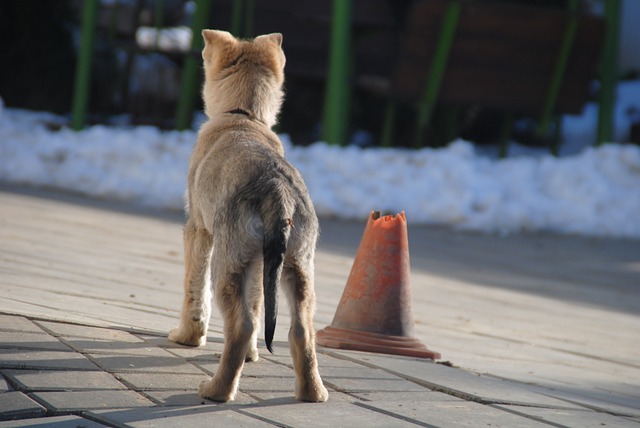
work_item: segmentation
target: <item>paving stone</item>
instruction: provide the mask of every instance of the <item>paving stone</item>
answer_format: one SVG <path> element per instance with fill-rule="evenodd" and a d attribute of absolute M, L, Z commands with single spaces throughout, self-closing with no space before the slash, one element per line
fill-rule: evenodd
<path fill-rule="evenodd" d="M 166 332 L 158 334 L 150 333 L 142 333 L 136 334 L 138 337 L 146 341 L 155 341 L 157 340 L 164 344 L 159 346 L 163 346 L 172 347 L 170 346 L 184 347 L 188 348 L 189 346 L 178 344 L 167 339 L 169 329 Z M 207 341 L 204 347 L 220 345 L 222 346 L 224 342 L 223 338 L 224 334 L 222 330 L 218 330 L 214 325 L 210 324 L 209 327 L 207 337 Z M 178 321 L 176 318 L 176 325 Z"/>
<path fill-rule="evenodd" d="M 219 361 L 212 362 L 208 362 L 203 360 L 189 360 L 190 363 L 197 367 L 204 372 L 211 376 L 212 375 L 218 370 L 219 365 Z"/>
<path fill-rule="evenodd" d="M 425 387 L 403 379 L 374 379 L 342 378 L 323 378 L 324 383 L 337 390 L 350 393 L 354 392 L 369 391 L 400 391 L 407 392 L 412 391 L 417 392 L 430 390 Z"/>
<path fill-rule="evenodd" d="M 461 398 L 488 403 L 530 405 L 540 407 L 563 408 L 579 408 L 576 405 L 544 395 L 528 389 L 523 385 L 490 377 L 477 375 L 472 373 L 419 359 L 378 354 L 340 351 L 340 354 L 376 367 L 384 369 L 394 374 L 419 383 L 437 391 L 445 391 Z"/>
<path fill-rule="evenodd" d="M 463 399 L 439 392 L 425 390 L 418 392 L 395 391 L 373 392 L 369 391 L 353 392 L 349 394 L 365 402 L 417 402 L 419 403 L 437 401 L 464 401 Z"/>
<path fill-rule="evenodd" d="M 346 358 L 342 358 L 340 354 L 331 355 L 331 354 L 321 352 L 317 352 L 318 364 L 321 370 L 324 368 L 329 368 L 333 367 L 338 368 L 344 368 L 348 369 L 351 368 L 356 369 L 369 366 L 364 365 L 359 362 Z"/>
<path fill-rule="evenodd" d="M 222 352 L 222 347 L 216 350 L 212 349 L 195 347 L 186 348 L 184 347 L 180 348 L 176 347 L 174 348 L 164 348 L 169 352 L 173 354 L 192 361 L 218 362 L 221 356 Z"/>
<path fill-rule="evenodd" d="M 222 340 L 208 338 L 207 343 L 203 346 L 197 347 L 193 347 L 177 344 L 168 340 L 166 336 L 160 337 L 144 335 L 138 336 L 145 341 L 149 345 L 163 348 L 169 350 L 169 351 L 178 355 L 191 358 L 201 356 L 206 356 L 214 354 L 220 354 L 224 348 L 224 344 Z"/>
<path fill-rule="evenodd" d="M 281 377 L 294 377 L 295 375 L 293 369 L 284 365 L 271 362 L 262 358 L 256 362 L 248 362 L 244 364 L 242 375 L 245 376 L 258 376 Z"/>
<path fill-rule="evenodd" d="M 619 415 L 623 415 L 635 417 L 640 417 L 640 388 L 636 386 L 629 394 L 616 393 L 600 388 L 563 388 L 559 387 L 552 390 L 538 387 L 532 387 L 533 390 L 567 402 L 574 403 L 577 407 L 590 409 Z"/>
<path fill-rule="evenodd" d="M 240 390 L 247 392 L 260 391 L 288 391 L 293 393 L 295 386 L 295 379 L 292 377 L 285 378 L 279 377 L 266 377 L 262 376 L 258 377 L 252 376 L 242 376 L 239 385 Z"/>
<path fill-rule="evenodd" d="M 604 427 L 629 428 L 639 428 L 638 422 L 635 422 L 629 419 L 605 413 L 588 410 L 533 408 L 534 407 L 501 405 L 495 405 L 494 407 L 542 421 L 560 425 L 573 426 L 584 428 L 600 428 Z"/>
<path fill-rule="evenodd" d="M 177 390 L 167 391 L 145 391 L 144 394 L 163 406 L 193 406 L 205 404 L 218 404 L 214 402 L 203 398 L 199 396 L 195 389 L 181 391 Z M 229 406 L 234 405 L 239 406 L 253 404 L 257 403 L 257 400 L 246 394 L 239 391 L 235 400 L 224 404 L 224 405 Z"/>
<path fill-rule="evenodd" d="M 199 348 L 164 348 L 169 352 L 181 358 L 191 361 L 195 362 L 216 363 L 220 362 L 220 358 L 222 355 L 222 349 L 216 351 L 207 349 Z"/>
<path fill-rule="evenodd" d="M 0 420 L 8 420 L 20 418 L 30 418 L 42 416 L 46 413 L 46 410 L 39 404 L 26 395 L 21 392 L 14 391 L 0 394 Z"/>
<path fill-rule="evenodd" d="M 131 342 L 142 342 L 142 340 L 130 333 L 125 331 L 105 328 L 94 327 L 81 325 L 54 322 L 38 321 L 36 323 L 47 330 L 56 335 L 64 337 L 76 337 L 116 341 Z"/>
<path fill-rule="evenodd" d="M 269 402 L 273 402 L 281 404 L 284 403 L 292 403 L 290 404 L 300 403 L 300 401 L 296 400 L 294 394 L 294 390 L 289 391 L 251 391 L 246 393 L 260 402 L 266 401 Z M 360 400 L 350 395 L 339 392 L 328 388 L 329 396 L 329 403 L 341 402 L 352 403 Z"/>
<path fill-rule="evenodd" d="M 203 372 L 194 366 L 181 359 L 166 352 L 166 355 L 158 356 L 138 356 L 92 354 L 91 358 L 104 369 L 112 373 L 119 372 L 127 372 L 131 373 L 140 372 L 167 373 L 200 374 L 204 376 Z M 157 348 L 156 351 L 167 352 Z"/>
<path fill-rule="evenodd" d="M 294 403 L 299 402 L 295 398 L 293 388 L 288 390 L 272 391 L 243 391 L 248 395 L 256 399 L 260 402 L 267 401 L 269 402 L 276 401 L 279 403 L 284 402 L 289 402 Z M 330 400 L 333 400 L 333 395 L 338 393 L 328 388 Z M 350 399 L 349 402 L 353 401 L 353 399 Z"/>
<path fill-rule="evenodd" d="M 278 340 L 277 338 L 272 341 L 272 345 L 273 353 L 269 352 L 263 339 L 262 331 L 258 336 L 257 345 L 259 352 L 265 356 L 290 356 L 290 348 L 288 340 Z M 276 330 L 276 337 L 278 333 Z M 282 329 L 286 332 L 287 330 Z M 288 329 L 288 324 L 286 328 Z"/>
<path fill-rule="evenodd" d="M 80 352 L 88 354 L 110 354 L 148 356 L 173 356 L 165 350 L 154 346 L 150 346 L 146 343 L 142 341 L 138 342 L 132 342 L 113 340 L 90 339 L 84 338 L 73 338 L 69 337 L 63 339 L 73 348 Z"/>
<path fill-rule="evenodd" d="M 361 366 L 356 367 L 322 367 L 321 375 L 323 378 L 332 379 L 336 378 L 343 379 L 358 379 L 365 380 L 363 379 L 378 380 L 404 380 L 404 379 L 380 369 Z"/>
<path fill-rule="evenodd" d="M 373 391 L 412 391 L 417 392 L 430 390 L 425 387 L 378 369 L 361 367 L 357 368 L 331 367 L 327 367 L 322 375 L 323 381 L 334 389 L 346 392 Z"/>
<path fill-rule="evenodd" d="M 35 349 L 61 351 L 70 351 L 69 347 L 62 343 L 56 338 L 49 335 L 42 331 L 38 333 L 30 332 L 2 331 L 0 334 L 0 347 L 4 348 L 27 349 Z"/>
<path fill-rule="evenodd" d="M 108 373 L 96 371 L 95 372 L 79 371 L 56 371 L 46 370 L 42 371 L 34 370 L 5 370 L 5 375 L 12 379 L 21 391 L 55 391 L 66 390 L 70 391 L 89 390 L 106 390 L 127 389 L 125 386 Z"/>
<path fill-rule="evenodd" d="M 322 375 L 324 368 L 332 367 L 345 368 L 362 368 L 363 365 L 351 359 L 339 358 L 323 353 L 318 352 L 317 355 L 319 370 Z M 292 368 L 293 364 L 292 358 L 289 353 L 288 349 L 284 352 L 280 353 L 263 355 L 263 359 L 282 364 Z"/>
<path fill-rule="evenodd" d="M 290 399 L 275 399 L 265 401 L 253 406 L 243 409 L 243 413 L 255 415 L 273 423 L 286 426 L 310 428 L 325 427 L 329 424 L 346 427 L 356 426 L 365 427 L 406 427 L 408 422 L 404 419 L 373 411 L 348 402 L 338 401 L 330 401 L 323 403 L 303 403 Z"/>
<path fill-rule="evenodd" d="M 81 411 L 89 409 L 126 408 L 150 406 L 155 404 L 137 393 L 127 390 L 103 390 L 101 391 L 71 391 L 39 392 L 33 393 L 33 396 L 46 405 L 47 408 L 54 412 L 64 412 Z"/>
<path fill-rule="evenodd" d="M 9 386 L 4 376 L 3 377 L 3 373 L 0 373 L 0 393 L 8 392 L 9 390 Z"/>
<path fill-rule="evenodd" d="M 407 402 L 403 401 L 358 403 L 359 406 L 378 412 L 382 412 L 400 418 L 405 418 L 410 421 L 420 422 L 429 426 L 458 427 L 478 427 L 483 426 L 516 428 L 539 427 L 548 427 L 548 425 L 525 417 L 499 410 L 490 406 L 462 400 L 456 401 L 445 400 L 447 401 L 417 401 Z"/>
<path fill-rule="evenodd" d="M 196 390 L 201 382 L 208 377 L 205 373 L 198 374 L 180 374 L 164 373 L 160 374 L 156 373 L 117 373 L 116 377 L 136 391 L 163 390 Z"/>
<path fill-rule="evenodd" d="M 256 362 L 248 362 L 243 365 L 242 376 L 259 376 L 280 377 L 288 377 L 293 378 L 295 375 L 292 367 L 267 361 L 264 358 Z M 204 371 L 212 375 L 219 369 L 219 361 L 211 362 L 193 360 L 189 360 L 190 362 Z"/>
<path fill-rule="evenodd" d="M 44 333 L 44 331 L 38 326 L 28 319 L 20 316 L 16 316 L 3 314 L 0 314 L 0 331 L 9 331 L 20 332 L 29 333 L 27 332 L 36 333 Z"/>
<path fill-rule="evenodd" d="M 203 427 L 209 428 L 213 426 L 226 427 L 272 427 L 273 425 L 252 417 L 244 412 L 240 413 L 233 408 L 235 406 L 213 404 L 190 407 L 163 407 L 115 410 L 90 411 L 87 415 L 107 424 L 124 425 L 135 428 L 156 427 L 190 427 L 194 428 Z"/>
<path fill-rule="evenodd" d="M 57 369 L 68 370 L 99 370 L 99 368 L 84 356 L 73 352 L 45 351 L 5 349 L 0 348 L 0 368 L 31 369 L 49 369 L 53 370 Z"/>
<path fill-rule="evenodd" d="M 194 347 L 166 348 L 169 352 L 182 357 L 197 364 L 201 364 L 205 363 L 210 364 L 218 364 L 223 351 L 223 345 L 218 345 L 216 347 L 207 348 L 208 344 L 203 348 L 199 347 L 195 348 Z M 252 362 L 251 364 L 263 362 L 279 363 L 281 361 L 270 359 L 273 356 L 267 352 L 261 352 L 259 360 L 256 362 Z M 291 357 L 286 355 L 282 357 L 282 361 L 286 361 L 289 367 L 292 368 L 292 361 Z M 287 366 L 284 363 L 280 365 Z M 248 363 L 244 366 L 247 367 Z"/>
<path fill-rule="evenodd" d="M 85 419 L 79 416 L 67 415 L 68 416 L 44 417 L 32 419 L 23 419 L 6 422 L 0 422 L 0 428 L 11 427 L 11 428 L 24 427 L 36 427 L 59 428 L 92 428 L 105 427 L 105 425 Z"/>

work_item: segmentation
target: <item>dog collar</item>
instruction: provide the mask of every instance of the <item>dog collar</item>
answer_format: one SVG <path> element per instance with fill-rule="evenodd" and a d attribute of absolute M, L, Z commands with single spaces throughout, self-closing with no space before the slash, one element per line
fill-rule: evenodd
<path fill-rule="evenodd" d="M 250 113 L 247 111 L 240 108 L 238 108 L 231 110 L 226 112 L 226 113 L 231 114 L 237 114 L 244 115 L 250 118 L 252 117 L 251 113 Z"/>

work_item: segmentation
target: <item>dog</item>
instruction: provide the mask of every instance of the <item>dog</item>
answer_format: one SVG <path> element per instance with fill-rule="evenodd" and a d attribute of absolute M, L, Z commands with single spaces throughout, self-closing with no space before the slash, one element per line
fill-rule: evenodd
<path fill-rule="evenodd" d="M 198 346 L 205 344 L 211 309 L 211 290 L 206 279 L 209 265 L 214 296 L 223 316 L 225 343 L 217 373 L 200 384 L 199 395 L 221 403 L 235 398 L 244 362 L 258 360 L 257 340 L 261 310 L 264 303 L 266 346 L 271 353 L 277 313 L 277 293 L 279 284 L 290 302 L 292 324 L 288 336 L 296 376 L 295 396 L 299 401 L 324 402 L 329 398 L 318 371 L 313 323 L 315 302 L 313 261 L 319 229 L 318 220 L 302 176 L 284 157 L 284 149 L 278 137 L 271 129 L 276 123 L 283 97 L 285 55 L 282 49 L 282 35 L 278 33 L 259 36 L 252 40 L 238 40 L 225 31 L 203 30 L 205 46 L 202 52 L 205 80 L 202 93 L 207 120 L 201 127 L 191 156 L 187 180 L 187 218 L 184 230 L 185 261 L 184 298 L 179 326 L 169 333 L 169 340 L 185 345 Z"/>

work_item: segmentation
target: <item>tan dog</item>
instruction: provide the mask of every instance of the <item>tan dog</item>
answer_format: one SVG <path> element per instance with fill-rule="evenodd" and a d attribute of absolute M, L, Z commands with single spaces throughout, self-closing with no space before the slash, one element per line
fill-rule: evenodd
<path fill-rule="evenodd" d="M 313 262 L 318 231 L 317 217 L 300 173 L 285 160 L 283 148 L 277 135 L 271 131 L 282 103 L 285 57 L 281 48 L 282 34 L 262 35 L 251 41 L 241 41 L 224 31 L 204 30 L 205 46 L 203 52 L 205 75 L 203 97 L 208 121 L 202 125 L 191 159 L 188 175 L 188 218 L 184 231 L 186 267 L 184 287 L 185 295 L 179 327 L 170 332 L 169 340 L 186 345 L 197 346 L 205 344 L 210 311 L 211 292 L 207 284 L 206 271 L 209 263 L 214 294 L 224 319 L 225 345 L 218 371 L 199 386 L 200 396 L 217 401 L 234 400 L 244 362 L 258 360 L 257 338 L 261 308 L 264 300 L 266 346 L 271 352 L 277 312 L 277 286 L 280 282 L 290 303 L 292 323 L 289 339 L 296 377 L 295 397 L 301 401 L 327 401 L 328 395 L 318 372 L 315 348 L 315 333 L 312 322 L 315 303 Z"/>

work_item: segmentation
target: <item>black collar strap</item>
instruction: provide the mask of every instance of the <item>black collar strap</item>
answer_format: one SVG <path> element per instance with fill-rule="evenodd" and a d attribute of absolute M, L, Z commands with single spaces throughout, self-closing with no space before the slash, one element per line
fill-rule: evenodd
<path fill-rule="evenodd" d="M 226 113 L 233 114 L 239 114 L 244 115 L 250 118 L 252 115 L 248 112 L 247 111 L 240 108 L 238 108 L 231 110 L 226 112 Z"/>

